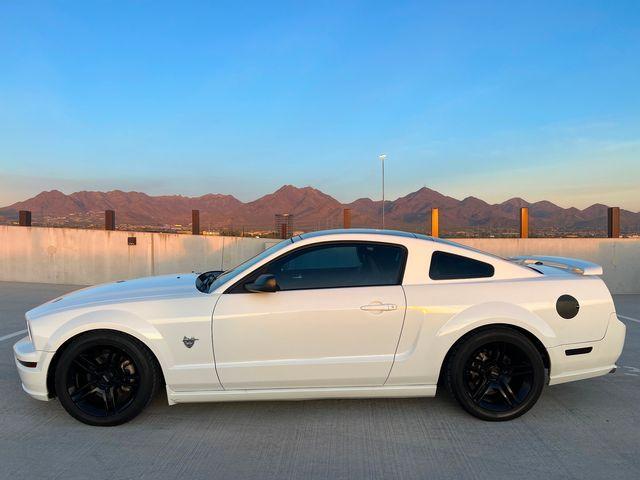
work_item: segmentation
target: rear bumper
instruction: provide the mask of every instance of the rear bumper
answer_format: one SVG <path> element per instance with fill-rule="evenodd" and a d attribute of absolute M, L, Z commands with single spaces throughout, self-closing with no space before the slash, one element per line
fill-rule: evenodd
<path fill-rule="evenodd" d="M 616 362 L 620 356 L 623 348 L 626 330 L 625 324 L 620 321 L 615 314 L 611 314 L 604 338 L 600 341 L 556 346 L 548 349 L 551 366 L 549 385 L 558 384 L 605 375 L 616 369 Z M 565 350 L 585 348 L 593 348 L 589 353 L 567 356 Z"/>
<path fill-rule="evenodd" d="M 50 399 L 47 387 L 47 374 L 50 363 L 53 356 L 53 352 L 36 351 L 28 336 L 16 342 L 13 347 L 15 362 L 20 378 L 23 390 L 32 397 L 38 400 L 46 401 Z M 35 366 L 26 366 L 25 364 L 30 365 L 35 364 Z"/>

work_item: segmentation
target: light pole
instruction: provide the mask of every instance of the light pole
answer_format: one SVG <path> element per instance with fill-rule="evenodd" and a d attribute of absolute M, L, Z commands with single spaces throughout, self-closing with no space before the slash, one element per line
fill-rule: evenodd
<path fill-rule="evenodd" d="M 385 227 L 385 222 L 384 218 L 385 210 L 385 177 L 384 162 L 387 156 L 386 154 L 382 154 L 378 156 L 381 161 L 382 171 L 382 229 L 386 228 Z"/>

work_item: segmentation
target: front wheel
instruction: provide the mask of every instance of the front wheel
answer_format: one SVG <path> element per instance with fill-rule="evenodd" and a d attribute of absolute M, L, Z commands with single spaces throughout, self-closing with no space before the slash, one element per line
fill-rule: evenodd
<path fill-rule="evenodd" d="M 77 338 L 63 351 L 55 369 L 55 385 L 56 393 L 62 405 L 70 415 L 86 424 L 100 426 L 113 426 L 127 422 L 140 413 L 148 404 L 156 392 L 159 382 L 159 372 L 154 358 L 146 347 L 131 337 L 108 331 L 96 331 Z"/>
<path fill-rule="evenodd" d="M 523 414 L 531 408 L 539 398 L 545 382 L 545 370 L 541 355 L 531 341 L 519 332 L 506 328 L 500 328 L 480 332 L 468 338 L 455 348 L 447 365 L 447 383 L 452 394 L 466 411 L 482 420 L 497 421 L 511 420 Z"/>

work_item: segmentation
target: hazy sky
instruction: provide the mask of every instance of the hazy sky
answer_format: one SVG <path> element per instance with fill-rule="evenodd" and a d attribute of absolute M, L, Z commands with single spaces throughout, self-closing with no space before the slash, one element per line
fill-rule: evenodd
<path fill-rule="evenodd" d="M 531 201 L 547 198 L 561 205 L 583 207 L 599 202 L 640 211 L 640 1 L 419 2 L 212 2 L 109 1 L 38 2 L 0 1 L 0 206 L 22 200 L 43 190 L 122 189 L 158 194 L 229 193 L 250 201 L 286 183 L 315 186 L 343 201 L 380 196 L 378 153 L 387 153 L 387 198 L 395 198 L 425 185 L 458 198 L 473 195 L 495 203 L 517 195 Z"/>

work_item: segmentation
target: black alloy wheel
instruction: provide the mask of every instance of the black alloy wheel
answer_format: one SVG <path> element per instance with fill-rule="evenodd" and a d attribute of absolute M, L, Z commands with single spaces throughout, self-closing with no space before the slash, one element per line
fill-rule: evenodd
<path fill-rule="evenodd" d="M 500 421 L 513 419 L 523 414 L 533 406 L 539 397 L 545 382 L 545 374 L 544 365 L 540 354 L 534 345 L 522 333 L 506 328 L 482 331 L 470 337 L 455 349 L 449 362 L 447 370 L 449 388 L 462 407 L 473 415 L 484 420 Z"/>
<path fill-rule="evenodd" d="M 155 360 L 147 348 L 135 339 L 114 332 L 103 331 L 83 335 L 75 340 L 63 352 L 56 367 L 55 376 L 55 385 L 56 393 L 67 412 L 77 419 L 90 425 L 109 426 L 125 423 L 137 415 L 149 403 L 157 388 L 159 375 Z"/>
<path fill-rule="evenodd" d="M 77 355 L 73 360 L 67 375 L 67 391 L 73 402 L 81 411 L 94 416 L 110 416 L 121 412 L 132 403 L 138 391 L 140 379 L 137 368 L 133 361 L 123 350 L 110 346 L 97 346 L 92 347 Z"/>

